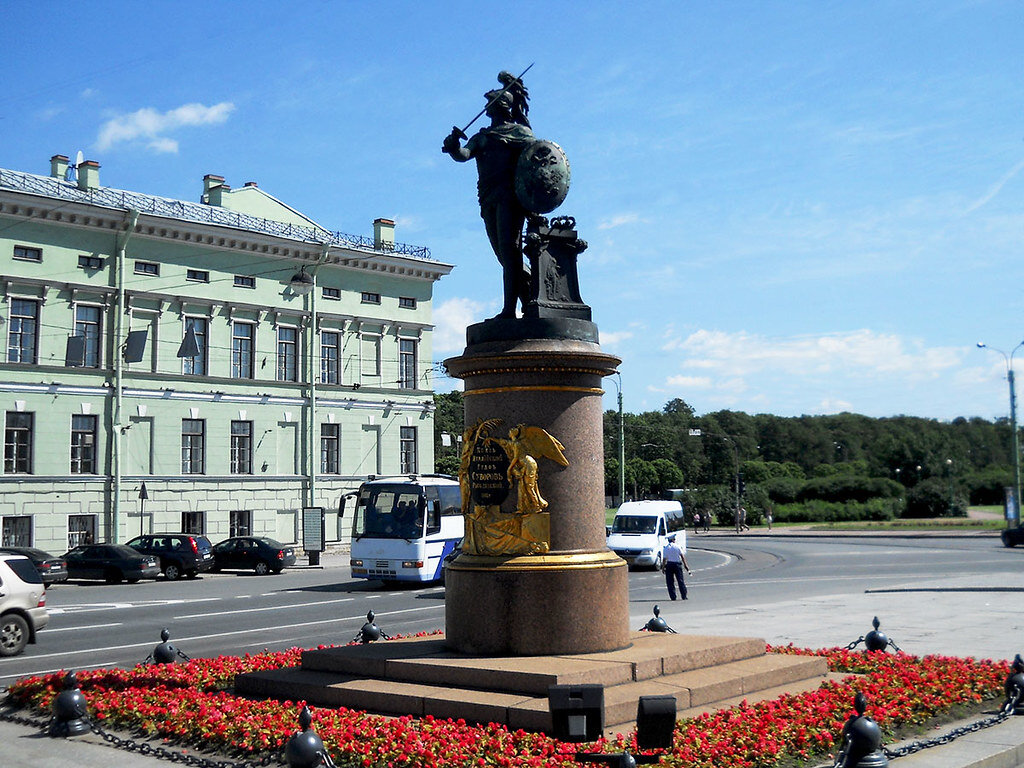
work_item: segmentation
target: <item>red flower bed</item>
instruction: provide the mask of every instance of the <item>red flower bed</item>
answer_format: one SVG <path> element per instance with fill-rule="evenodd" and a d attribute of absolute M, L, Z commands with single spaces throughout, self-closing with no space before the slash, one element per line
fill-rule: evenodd
<path fill-rule="evenodd" d="M 828 681 L 815 691 L 727 709 L 678 721 L 673 749 L 662 759 L 662 765 L 708 768 L 769 768 L 784 758 L 823 758 L 832 748 L 839 731 L 852 710 L 853 695 L 860 690 L 869 698 L 869 713 L 886 732 L 902 724 L 923 722 L 955 705 L 1000 697 L 1009 664 L 939 656 L 916 657 L 907 655 L 829 649 L 817 651 L 788 647 L 768 649 L 777 653 L 824 655 L 832 672 L 850 674 L 840 682 Z M 194 660 L 181 664 L 79 672 L 79 686 L 89 702 L 90 714 L 99 722 L 180 743 L 246 755 L 279 748 L 296 728 L 301 702 L 250 701 L 229 692 L 236 673 L 298 665 L 301 649 L 282 652 Z M 346 709 L 315 709 L 313 726 L 336 761 L 376 768 L 431 768 L 441 764 L 460 768 L 569 766 L 579 745 L 562 743 L 543 735 L 510 730 L 500 725 L 474 726 L 462 721 L 383 717 Z M 10 687 L 11 697 L 46 713 L 61 687 L 61 673 L 20 680 Z M 636 747 L 634 734 L 587 746 L 590 751 L 618 752 Z"/>

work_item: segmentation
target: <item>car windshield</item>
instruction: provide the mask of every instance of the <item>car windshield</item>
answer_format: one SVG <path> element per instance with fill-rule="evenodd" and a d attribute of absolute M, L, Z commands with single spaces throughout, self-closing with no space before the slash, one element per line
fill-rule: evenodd
<path fill-rule="evenodd" d="M 654 533 L 656 530 L 658 517 L 640 516 L 617 515 L 614 519 L 612 527 L 612 533 Z"/>
<path fill-rule="evenodd" d="M 357 539 L 366 536 L 377 538 L 394 538 L 415 539 L 423 536 L 423 521 L 421 488 L 412 486 L 392 485 L 376 485 L 363 488 L 358 499 L 353 524 L 353 538 Z"/>

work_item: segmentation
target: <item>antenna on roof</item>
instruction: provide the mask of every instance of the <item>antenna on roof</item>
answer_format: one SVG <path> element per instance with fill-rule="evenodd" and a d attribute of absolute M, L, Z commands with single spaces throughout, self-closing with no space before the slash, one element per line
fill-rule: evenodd
<path fill-rule="evenodd" d="M 77 181 L 77 170 L 80 164 L 83 162 L 84 158 L 83 152 L 79 150 L 76 155 L 74 164 L 69 164 L 69 165 L 65 174 L 65 181 Z"/>

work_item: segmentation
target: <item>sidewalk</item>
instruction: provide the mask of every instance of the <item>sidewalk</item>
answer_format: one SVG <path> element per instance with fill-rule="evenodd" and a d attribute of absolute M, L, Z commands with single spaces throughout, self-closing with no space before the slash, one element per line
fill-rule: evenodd
<path fill-rule="evenodd" d="M 916 655 L 939 654 L 1010 660 L 1024 649 L 1024 580 L 999 583 L 992 577 L 975 576 L 946 578 L 907 585 L 893 584 L 859 593 L 777 602 L 767 605 L 750 604 L 733 608 L 696 610 L 676 604 L 662 604 L 664 618 L 681 633 L 763 636 L 771 644 L 810 647 L 844 646 L 870 631 L 872 616 L 880 617 L 882 630 L 905 651 Z M 4 766 L 15 768 L 110 768 L 157 768 L 168 761 L 112 748 L 92 734 L 74 739 L 51 739 L 39 729 L 0 720 L 0 752 Z M 949 744 L 928 749 L 894 761 L 896 768 L 1013 768 L 1024 765 L 1024 716 L 1018 716 L 991 728 L 970 734 Z M 321 567 L 333 568 L 347 565 L 348 555 L 332 554 L 321 558 Z M 750 533 L 714 532 L 708 538 L 743 538 Z M 768 535 L 821 536 L 819 532 L 782 533 L 777 529 Z M 949 724 L 929 736 L 947 732 L 959 724 Z"/>

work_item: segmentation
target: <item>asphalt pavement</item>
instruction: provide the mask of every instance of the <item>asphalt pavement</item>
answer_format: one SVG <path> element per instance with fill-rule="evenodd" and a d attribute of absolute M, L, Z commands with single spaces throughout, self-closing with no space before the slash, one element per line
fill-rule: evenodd
<path fill-rule="evenodd" d="M 917 655 L 934 653 L 982 658 L 1007 659 L 1024 650 L 1024 580 L 1016 572 L 1004 578 L 988 576 L 957 576 L 955 562 L 950 562 L 949 577 L 904 586 L 896 584 L 857 593 L 718 609 L 692 610 L 684 603 L 662 604 L 662 616 L 681 633 L 763 636 L 771 644 L 816 647 L 845 645 L 870 631 L 870 617 L 880 616 L 883 631 L 904 651 Z M 168 761 L 112 748 L 93 734 L 69 739 L 47 737 L 40 728 L 0 720 L 0 762 L 13 768 L 45 766 L 49 768 L 108 768 L 112 763 L 122 768 L 152 768 Z M 993 727 L 964 736 L 951 743 L 897 759 L 896 768 L 1006 768 L 1024 767 L 1024 717 L 1017 716 Z M 751 533 L 714 532 L 690 538 L 689 547 L 714 546 L 716 539 L 762 536 L 818 536 L 823 534 L 775 529 L 770 535 L 762 530 Z M 324 555 L 323 568 L 347 567 L 347 554 Z M 943 534 L 906 533 L 902 536 L 942 538 Z"/>

